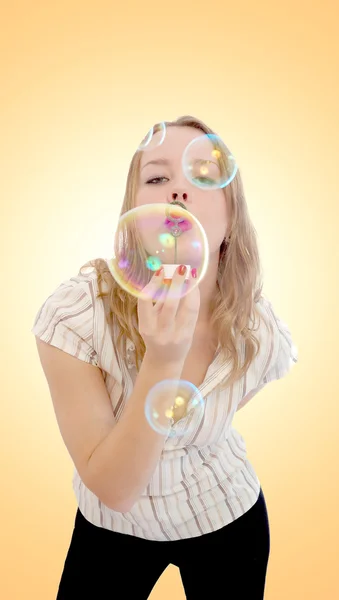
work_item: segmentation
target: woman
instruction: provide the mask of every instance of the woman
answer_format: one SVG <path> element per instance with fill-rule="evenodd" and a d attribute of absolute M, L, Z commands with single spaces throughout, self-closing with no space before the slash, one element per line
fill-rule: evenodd
<path fill-rule="evenodd" d="M 153 130 L 151 146 L 140 145 L 131 162 L 121 214 L 147 204 L 180 204 L 199 221 L 208 239 L 208 270 L 196 286 L 197 270 L 188 273 L 178 267 L 166 295 L 154 303 L 165 276 L 161 268 L 147 283 L 148 298 L 130 294 L 113 279 L 108 261 L 98 259 L 83 266 L 95 268 L 89 273 L 82 268 L 77 276 L 63 282 L 43 304 L 36 317 L 33 327 L 41 363 L 49 386 L 60 431 L 75 467 L 73 485 L 78 505 L 73 533 L 56 599 L 123 597 L 146 599 L 162 572 L 171 563 L 179 568 L 187 600 L 211 597 L 258 600 L 263 598 L 270 546 L 269 527 L 265 501 L 258 477 L 247 458 L 244 439 L 232 426 L 233 415 L 270 381 L 283 377 L 298 358 L 288 328 L 275 314 L 270 303 L 261 295 L 260 266 L 255 231 L 248 215 L 239 169 L 225 187 L 203 187 L 184 173 L 182 158 L 186 148 L 197 138 L 214 132 L 194 117 L 182 117 Z M 185 415 L 173 416 L 171 436 L 156 431 L 145 418 L 145 403 L 150 390 L 164 380 L 187 380 L 197 387 L 206 407 L 193 428 L 185 432 Z M 135 239 L 135 250 L 141 252 L 140 239 Z M 221 155 L 220 166 L 227 160 Z"/>

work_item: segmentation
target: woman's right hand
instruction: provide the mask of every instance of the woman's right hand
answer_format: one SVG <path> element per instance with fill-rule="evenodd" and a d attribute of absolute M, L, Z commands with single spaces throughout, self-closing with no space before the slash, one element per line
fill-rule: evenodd
<path fill-rule="evenodd" d="M 180 274 L 178 266 L 168 289 L 166 285 L 161 295 L 159 296 L 163 283 L 164 273 L 162 268 L 159 274 L 155 274 L 147 285 L 142 291 L 148 298 L 138 298 L 138 307 L 139 332 L 143 339 L 146 347 L 146 354 L 153 363 L 171 363 L 183 364 L 190 349 L 198 317 L 200 305 L 200 293 L 198 285 L 193 288 L 194 279 L 191 272 L 187 284 L 185 278 L 186 273 Z M 154 305 L 154 299 L 158 296 L 159 298 Z"/>

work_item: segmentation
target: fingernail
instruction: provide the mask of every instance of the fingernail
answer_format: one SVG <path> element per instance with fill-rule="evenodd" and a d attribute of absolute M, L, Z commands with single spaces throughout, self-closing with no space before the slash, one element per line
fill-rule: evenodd
<path fill-rule="evenodd" d="M 192 277 L 195 278 L 197 277 L 197 269 L 195 268 L 194 267 L 191 271 Z"/>
<path fill-rule="evenodd" d="M 163 267 L 159 268 L 155 273 L 155 276 L 159 276 L 163 270 Z"/>
<path fill-rule="evenodd" d="M 179 266 L 178 271 L 179 275 L 183 275 L 185 274 L 187 269 L 185 265 L 180 265 L 180 268 Z"/>

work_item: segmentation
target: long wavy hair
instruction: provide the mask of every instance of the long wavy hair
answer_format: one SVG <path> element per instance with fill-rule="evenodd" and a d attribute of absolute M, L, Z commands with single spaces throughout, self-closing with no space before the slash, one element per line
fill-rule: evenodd
<path fill-rule="evenodd" d="M 217 333 L 221 352 L 225 360 L 231 360 L 231 368 L 228 375 L 220 385 L 221 390 L 233 384 L 244 375 L 259 352 L 260 343 L 255 334 L 259 327 L 262 317 L 255 305 L 261 296 L 263 284 L 256 232 L 249 216 L 239 168 L 236 175 L 224 189 L 225 201 L 230 202 L 230 214 L 231 222 L 228 239 L 223 241 L 220 248 L 219 265 L 217 279 L 217 290 L 212 307 L 210 325 Z M 120 352 L 126 357 L 126 342 L 128 337 L 134 344 L 136 356 L 136 366 L 139 371 L 146 348 L 138 329 L 137 298 L 127 292 L 116 282 L 111 273 L 106 260 L 101 257 L 86 262 L 80 269 L 80 273 L 89 268 L 96 269 L 99 292 L 97 298 L 107 298 L 109 303 L 108 318 L 110 323 L 118 325 L 117 345 Z M 142 150 L 138 149 L 131 160 L 120 217 L 135 206 L 142 154 Z M 175 120 L 165 123 L 165 127 L 193 127 L 205 134 L 217 134 L 200 120 L 191 116 L 182 116 Z M 136 272 L 140 272 L 144 264 L 144 249 L 137 231 L 133 230 L 128 234 L 133 237 L 127 241 L 132 244 Z M 239 352 L 239 339 L 244 341 L 243 352 Z M 225 165 L 228 158 L 222 152 L 221 163 Z M 159 125 L 153 127 L 154 133 Z M 256 318 L 259 323 L 255 329 Z"/>

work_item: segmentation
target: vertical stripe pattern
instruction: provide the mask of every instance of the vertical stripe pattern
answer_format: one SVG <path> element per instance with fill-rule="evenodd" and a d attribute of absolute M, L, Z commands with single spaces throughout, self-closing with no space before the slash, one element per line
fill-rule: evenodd
<path fill-rule="evenodd" d="M 263 324 L 257 333 L 261 345 L 260 352 L 243 378 L 222 392 L 218 386 L 230 370 L 230 363 L 217 354 L 209 369 L 199 390 L 205 402 L 204 414 L 194 413 L 187 433 L 187 417 L 177 422 L 173 428 L 180 430 L 181 436 L 167 438 L 161 457 L 151 479 L 144 492 L 128 513 L 118 513 L 109 508 L 84 485 L 76 469 L 73 475 L 73 488 L 80 510 L 87 519 L 97 526 L 151 540 L 166 541 L 198 536 L 214 531 L 237 519 L 254 505 L 260 493 L 260 482 L 247 456 L 245 440 L 232 426 L 233 416 L 268 383 L 285 376 L 299 357 L 287 325 L 277 317 L 270 302 L 262 296 L 257 306 L 269 324 L 268 329 Z M 101 368 L 116 420 L 120 418 L 127 400 L 131 394 L 136 376 L 134 345 L 127 340 L 127 357 L 119 355 L 115 342 L 117 333 L 107 321 L 107 299 L 97 299 L 98 289 L 96 271 L 89 274 L 76 276 L 62 282 L 40 307 L 31 330 L 40 339 L 84 361 Z M 244 345 L 238 350 L 243 357 Z"/>

